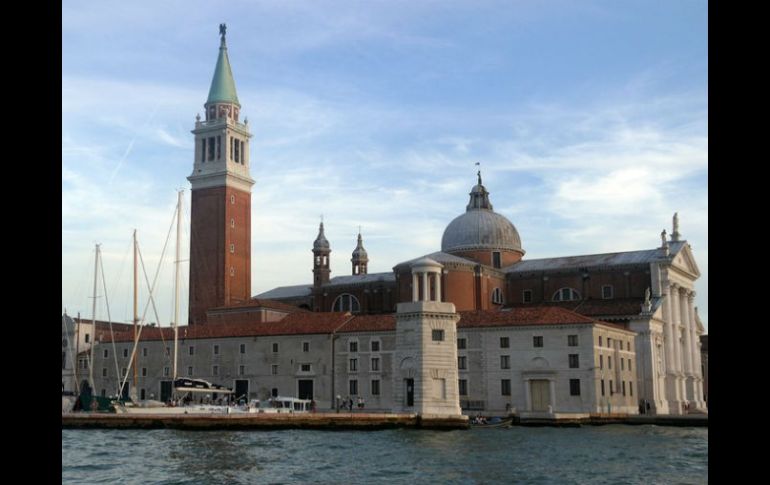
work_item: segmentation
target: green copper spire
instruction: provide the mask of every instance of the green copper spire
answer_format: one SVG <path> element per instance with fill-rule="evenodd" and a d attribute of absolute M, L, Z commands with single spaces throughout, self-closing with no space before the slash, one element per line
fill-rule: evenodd
<path fill-rule="evenodd" d="M 220 29 L 221 41 L 219 53 L 211 86 L 207 101 L 207 104 L 216 102 L 233 103 L 240 106 L 237 96 L 235 85 L 228 56 L 225 38 L 226 28 L 226 24 L 220 24 Z"/>

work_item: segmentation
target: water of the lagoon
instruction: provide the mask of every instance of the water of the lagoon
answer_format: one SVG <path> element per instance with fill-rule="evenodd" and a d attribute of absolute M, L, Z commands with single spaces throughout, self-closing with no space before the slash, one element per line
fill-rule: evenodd
<path fill-rule="evenodd" d="M 670 484 L 705 484 L 708 480 L 708 429 L 646 426 L 609 425 L 577 428 L 545 428 L 475 429 L 464 431 L 385 430 L 376 432 L 295 430 L 227 432 L 222 431 L 130 430 L 62 430 L 62 483 L 247 484 L 279 483 L 366 484 L 380 483 L 417 485 L 424 483 L 460 484 L 526 483 L 547 484 Z"/>

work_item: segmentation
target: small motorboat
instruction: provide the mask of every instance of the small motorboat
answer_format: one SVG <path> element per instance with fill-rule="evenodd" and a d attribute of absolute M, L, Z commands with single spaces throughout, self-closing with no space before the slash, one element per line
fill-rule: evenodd
<path fill-rule="evenodd" d="M 487 418 L 478 416 L 470 420 L 471 427 L 476 428 L 509 428 L 512 424 L 512 417 L 495 417 Z"/>

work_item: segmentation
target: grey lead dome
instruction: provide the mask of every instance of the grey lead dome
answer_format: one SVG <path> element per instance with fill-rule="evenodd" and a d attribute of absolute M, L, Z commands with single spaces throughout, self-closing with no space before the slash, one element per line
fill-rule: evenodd
<path fill-rule="evenodd" d="M 479 183 L 473 187 L 470 196 L 470 200 L 465 213 L 457 217 L 448 225 L 443 234 L 441 247 L 443 252 L 485 249 L 517 251 L 523 253 L 520 237 L 515 227 L 508 219 L 492 210 L 492 205 L 489 200 L 489 193 L 481 183 L 481 178 L 479 173 Z"/>

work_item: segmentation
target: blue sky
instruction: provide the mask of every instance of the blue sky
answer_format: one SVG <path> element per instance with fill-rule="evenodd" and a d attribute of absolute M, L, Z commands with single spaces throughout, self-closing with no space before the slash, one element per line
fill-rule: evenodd
<path fill-rule="evenodd" d="M 678 210 L 682 235 L 691 243 L 702 275 L 696 286 L 696 305 L 705 324 L 708 319 L 708 80 L 707 3 L 702 1 L 354 1 L 103 2 L 74 0 L 62 5 L 62 308 L 90 316 L 94 243 L 102 243 L 111 317 L 118 322 L 131 319 L 129 246 L 132 229 L 136 228 L 150 279 L 155 273 L 173 213 L 177 189 L 184 187 L 188 219 L 194 119 L 206 100 L 218 50 L 218 23 L 227 22 L 229 55 L 243 112 L 251 125 L 252 216 L 252 293 L 311 281 L 312 247 L 321 213 L 332 248 L 332 276 L 350 274 L 350 257 L 361 225 L 372 272 L 389 271 L 396 263 L 440 249 L 442 231 L 465 207 L 478 161 L 495 210 L 515 223 L 528 259 L 656 248 L 662 228 L 671 233 L 671 216 Z M 150 311 L 146 319 L 167 325 L 171 315 L 173 274 L 167 261 L 158 275 L 157 318 Z M 99 297 L 98 318 L 106 318 L 105 298 Z"/>

